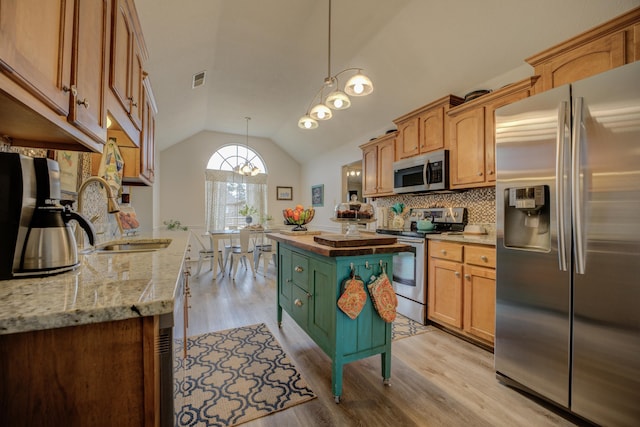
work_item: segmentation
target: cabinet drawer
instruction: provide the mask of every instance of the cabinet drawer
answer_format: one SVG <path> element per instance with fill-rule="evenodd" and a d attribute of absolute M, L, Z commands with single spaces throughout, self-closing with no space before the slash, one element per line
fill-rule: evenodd
<path fill-rule="evenodd" d="M 308 326 L 309 308 L 309 304 L 310 294 L 297 286 L 292 286 L 292 301 L 290 313 L 291 317 L 294 319 L 299 326 L 306 330 Z"/>
<path fill-rule="evenodd" d="M 465 246 L 465 263 L 468 264 L 492 268 L 496 268 L 496 252 L 495 248 L 491 247 L 475 246 Z"/>
<path fill-rule="evenodd" d="M 309 290 L 309 259 L 305 256 L 292 251 L 292 265 L 291 263 L 292 271 L 292 279 L 295 284 L 301 288 L 307 291 Z"/>
<path fill-rule="evenodd" d="M 462 262 L 463 247 L 461 244 L 455 243 L 436 241 L 429 241 L 429 257 L 436 258 L 459 262 Z"/>

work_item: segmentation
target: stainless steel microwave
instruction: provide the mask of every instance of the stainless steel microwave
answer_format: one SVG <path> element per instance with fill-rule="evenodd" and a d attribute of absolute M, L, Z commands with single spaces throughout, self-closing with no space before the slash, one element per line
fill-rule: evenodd
<path fill-rule="evenodd" d="M 398 161 L 393 163 L 394 178 L 394 193 L 415 193 L 439 190 L 449 190 L 449 173 L 448 169 L 449 159 L 449 154 L 448 150 L 438 150 L 421 155 Z"/>

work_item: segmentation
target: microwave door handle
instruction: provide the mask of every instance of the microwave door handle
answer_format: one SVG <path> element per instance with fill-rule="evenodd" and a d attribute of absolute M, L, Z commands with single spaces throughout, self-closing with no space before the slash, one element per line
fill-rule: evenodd
<path fill-rule="evenodd" d="M 432 182 L 432 168 L 431 164 L 428 160 L 423 171 L 423 181 L 427 184 L 431 184 Z"/>

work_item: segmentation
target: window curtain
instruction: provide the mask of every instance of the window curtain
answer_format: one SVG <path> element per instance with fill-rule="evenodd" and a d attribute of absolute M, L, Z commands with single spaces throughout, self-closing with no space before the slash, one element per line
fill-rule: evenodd
<path fill-rule="evenodd" d="M 227 205 L 237 202 L 229 192 L 226 184 L 233 183 L 241 183 L 245 184 L 246 198 L 245 202 L 249 205 L 254 207 L 258 210 L 258 214 L 262 215 L 267 213 L 267 174 L 259 174 L 255 176 L 242 176 L 232 171 L 218 170 L 211 170 L 207 169 L 205 173 L 205 225 L 207 230 L 224 230 L 227 224 L 226 217 Z"/>

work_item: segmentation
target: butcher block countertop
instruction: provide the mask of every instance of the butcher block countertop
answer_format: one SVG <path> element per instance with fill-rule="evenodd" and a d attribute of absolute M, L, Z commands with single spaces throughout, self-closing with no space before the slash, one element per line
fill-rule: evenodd
<path fill-rule="evenodd" d="M 160 315 L 173 312 L 175 295 L 182 268 L 189 237 L 188 232 L 160 231 L 152 234 L 120 239 L 124 242 L 130 240 L 143 240 L 150 238 L 168 238 L 172 240 L 168 247 L 157 251 L 130 253 L 97 253 L 79 254 L 80 266 L 73 271 L 40 278 L 28 278 L 0 281 L 0 335 L 127 319 L 136 317 Z"/>
<path fill-rule="evenodd" d="M 376 236 L 369 234 L 363 234 L 361 238 L 365 246 L 354 246 L 336 247 L 316 242 L 314 238 L 319 236 L 309 235 L 292 236 L 279 233 L 268 233 L 266 237 L 279 242 L 286 243 L 292 246 L 309 251 L 322 256 L 331 257 L 354 256 L 388 253 L 407 252 L 415 251 L 410 245 L 397 243 L 389 244 L 376 244 Z M 336 234 L 326 233 L 320 233 L 319 238 L 324 236 L 327 241 L 337 241 Z M 358 238 L 350 238 L 348 240 L 354 241 Z"/>

